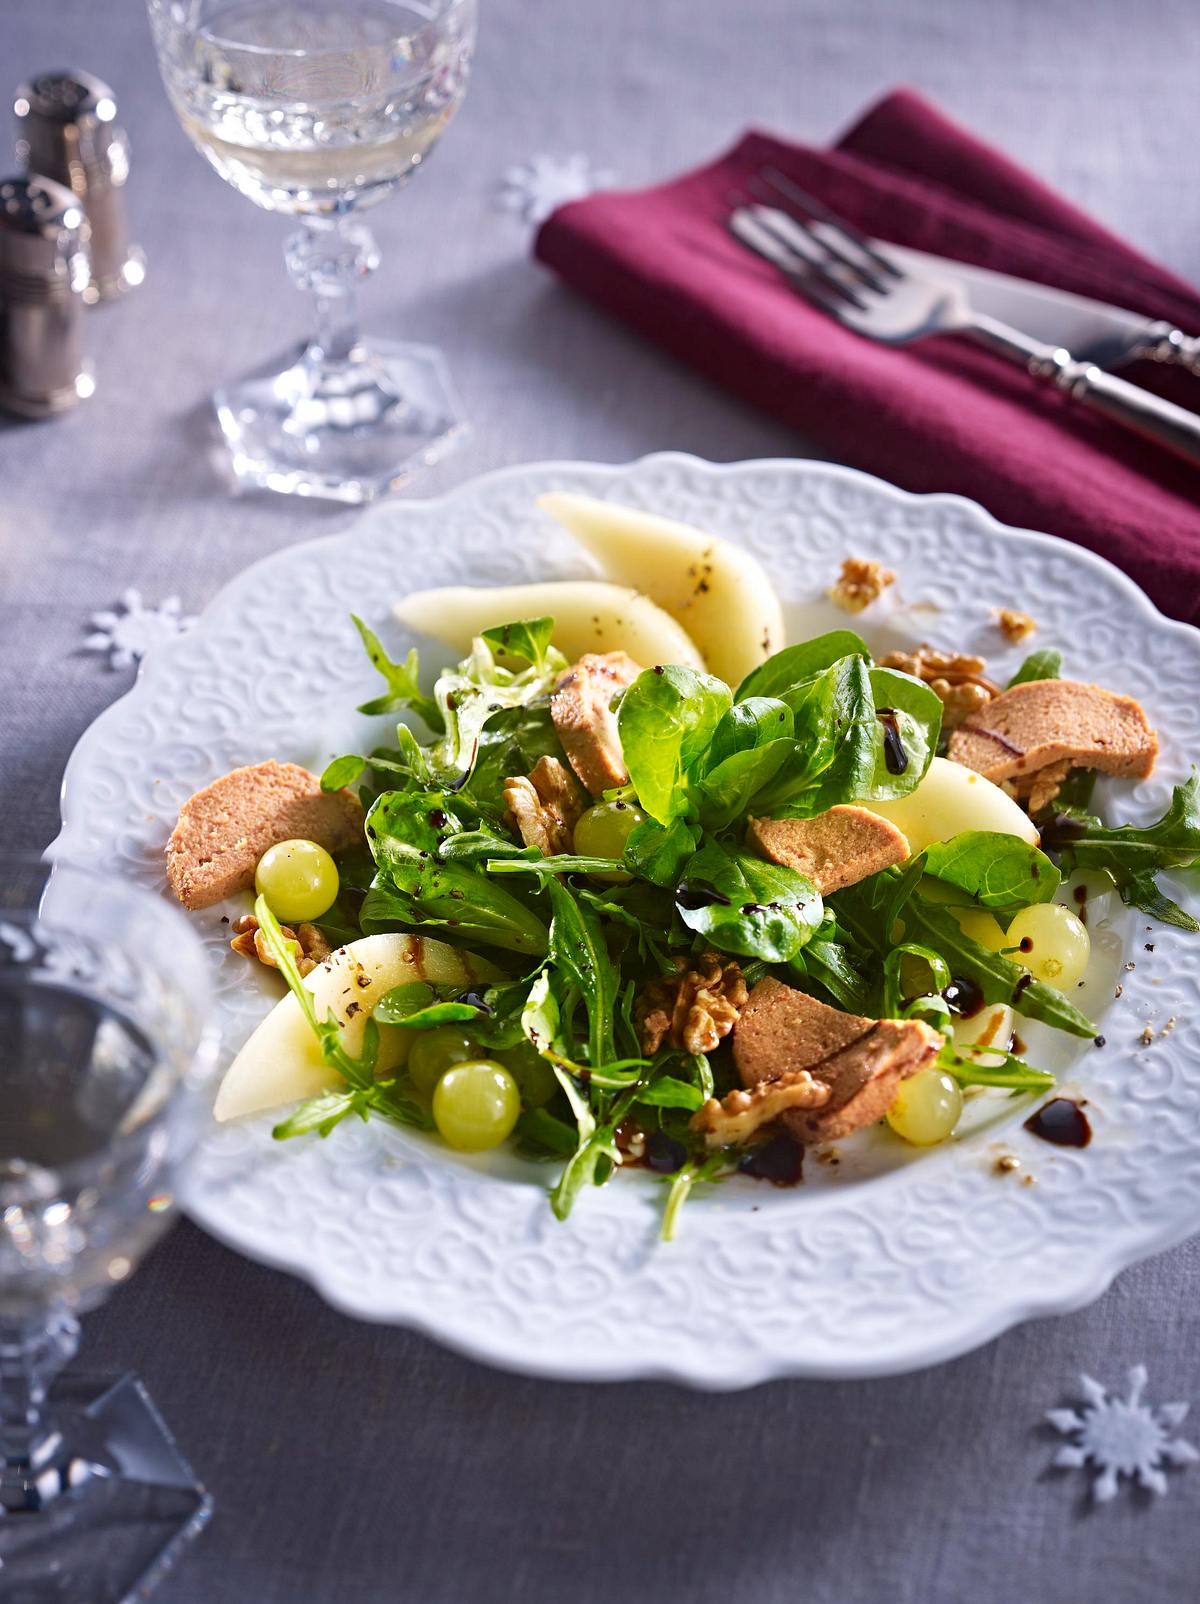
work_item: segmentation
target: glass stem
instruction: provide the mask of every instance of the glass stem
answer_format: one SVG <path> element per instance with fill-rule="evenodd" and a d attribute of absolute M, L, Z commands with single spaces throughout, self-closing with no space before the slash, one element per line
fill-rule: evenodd
<path fill-rule="evenodd" d="M 64 1311 L 54 1312 L 35 1321 L 0 1320 L 0 1509 L 28 1508 L 39 1468 L 52 1455 L 58 1438 L 48 1408 L 48 1392 L 55 1377 L 74 1355 L 79 1345 L 79 1323 Z"/>
<path fill-rule="evenodd" d="M 311 363 L 318 367 L 346 364 L 359 359 L 359 335 L 356 292 L 358 282 L 378 266 L 379 253 L 368 228 L 343 216 L 333 217 L 305 217 L 301 229 L 286 241 L 285 258 L 293 283 L 315 297 L 316 331 L 307 351 Z"/>

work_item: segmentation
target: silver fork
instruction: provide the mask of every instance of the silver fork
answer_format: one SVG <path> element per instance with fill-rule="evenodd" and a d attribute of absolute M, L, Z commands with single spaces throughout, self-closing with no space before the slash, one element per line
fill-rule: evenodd
<path fill-rule="evenodd" d="M 740 242 L 773 264 L 804 297 L 856 332 L 883 343 L 901 345 L 944 333 L 962 334 L 1013 361 L 1071 397 L 1195 465 L 1200 465 L 1200 417 L 1088 362 L 1075 360 L 1066 349 L 1041 344 L 993 318 L 973 312 L 964 291 L 954 283 L 904 269 L 830 210 L 773 169 L 765 169 L 754 192 L 765 182 L 788 204 L 736 206 L 728 220 L 729 229 Z"/>

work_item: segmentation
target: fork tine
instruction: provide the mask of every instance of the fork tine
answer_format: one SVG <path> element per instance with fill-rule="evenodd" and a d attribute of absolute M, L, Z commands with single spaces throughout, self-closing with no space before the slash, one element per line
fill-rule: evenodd
<path fill-rule="evenodd" d="M 890 277 L 898 278 L 903 276 L 899 270 L 871 244 L 870 240 L 820 201 L 801 188 L 774 167 L 763 168 L 760 177 L 770 186 L 794 205 L 829 228 L 839 232 L 880 270 Z"/>
<path fill-rule="evenodd" d="M 795 288 L 822 308 L 836 316 L 840 316 L 848 304 L 865 311 L 864 303 L 848 288 L 815 264 L 793 251 L 767 231 L 750 210 L 739 207 L 728 217 L 727 226 L 732 235 L 743 245 L 775 266 Z"/>
<path fill-rule="evenodd" d="M 852 264 L 848 264 L 852 282 L 847 283 L 845 276 L 831 272 L 828 265 L 829 252 L 825 246 L 800 224 L 778 212 L 768 214 L 767 209 L 755 204 L 734 207 L 747 221 L 770 234 L 787 253 L 792 270 L 814 276 L 840 300 L 847 300 L 860 309 L 865 311 L 865 304 L 857 293 L 864 286 L 864 274 Z M 776 219 L 786 225 L 786 229 L 772 226 Z"/>
<path fill-rule="evenodd" d="M 769 232 L 806 261 L 812 268 L 850 293 L 871 290 L 886 295 L 889 286 L 867 267 L 855 261 L 816 231 L 818 227 L 806 224 L 773 207 L 755 205 L 752 209 L 753 214 Z M 833 268 L 841 268 L 840 272 L 831 271 L 831 263 Z"/>
<path fill-rule="evenodd" d="M 853 256 L 841 245 L 840 231 L 819 220 L 814 224 L 781 209 L 763 185 L 751 184 L 760 201 L 756 208 L 765 225 L 787 243 L 799 237 L 816 246 L 852 274 L 856 281 L 879 293 L 886 293 L 891 283 L 872 268 L 867 252 L 857 249 Z M 796 249 L 802 251 L 803 247 L 796 245 Z"/>

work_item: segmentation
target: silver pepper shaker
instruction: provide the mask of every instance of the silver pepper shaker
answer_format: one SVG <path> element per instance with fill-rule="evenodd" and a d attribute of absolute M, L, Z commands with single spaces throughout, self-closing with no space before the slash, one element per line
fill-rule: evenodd
<path fill-rule="evenodd" d="M 125 135 L 115 122 L 117 106 L 111 89 L 97 77 L 81 72 L 43 73 L 17 89 L 14 108 L 18 126 L 18 155 L 31 173 L 43 174 L 70 189 L 85 207 L 91 230 L 91 278 L 85 297 L 89 302 L 116 297 L 143 281 L 145 260 L 139 248 L 129 243 L 122 190 L 129 172 L 129 146 Z"/>
<path fill-rule="evenodd" d="M 82 205 L 70 189 L 37 175 L 0 179 L 0 406 L 25 417 L 40 418 L 61 413 L 93 393 L 94 383 L 81 351 L 84 293 L 89 282 L 88 224 Z"/>

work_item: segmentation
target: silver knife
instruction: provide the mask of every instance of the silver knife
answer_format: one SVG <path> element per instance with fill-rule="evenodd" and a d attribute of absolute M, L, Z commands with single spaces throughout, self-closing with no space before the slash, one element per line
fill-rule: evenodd
<path fill-rule="evenodd" d="M 1200 377 L 1200 337 L 1188 335 L 1166 321 L 1156 320 L 1091 298 L 880 240 L 873 243 L 903 266 L 917 271 L 934 272 L 965 290 L 972 307 L 1022 329 L 1036 339 L 1068 348 L 1076 358 L 1109 370 L 1143 359 L 1181 366 Z"/>

